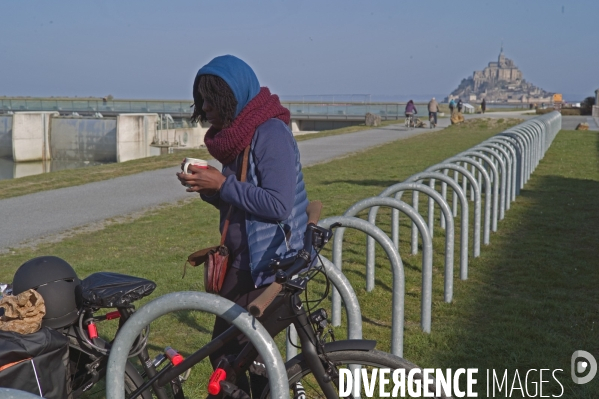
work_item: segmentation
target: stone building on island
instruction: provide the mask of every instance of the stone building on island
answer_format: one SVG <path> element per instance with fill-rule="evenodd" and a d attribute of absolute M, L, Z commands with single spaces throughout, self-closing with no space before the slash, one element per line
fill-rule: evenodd
<path fill-rule="evenodd" d="M 472 76 L 462 80 L 458 88 L 449 95 L 446 100 L 461 98 L 464 101 L 479 102 L 483 99 L 491 103 L 516 103 L 520 104 L 525 103 L 550 103 L 552 100 L 552 93 L 546 91 L 533 85 L 525 80 L 522 73 L 511 59 L 505 57 L 502 46 L 497 62 L 489 62 L 488 66 L 482 71 L 475 71 Z"/>

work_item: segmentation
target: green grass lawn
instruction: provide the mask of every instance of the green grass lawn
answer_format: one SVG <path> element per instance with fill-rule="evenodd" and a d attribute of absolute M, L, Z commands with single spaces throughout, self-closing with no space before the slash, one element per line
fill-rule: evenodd
<path fill-rule="evenodd" d="M 449 368 L 478 368 L 478 397 L 485 397 L 486 369 L 509 370 L 509 386 L 517 369 L 523 382 L 528 369 L 564 369 L 555 375 L 563 386 L 565 398 L 594 398 L 599 390 L 599 378 L 584 386 L 575 385 L 570 378 L 570 357 L 575 350 L 587 350 L 599 358 L 599 267 L 599 206 L 599 136 L 598 132 L 562 131 L 502 221 L 488 246 L 482 246 L 480 258 L 470 258 L 468 281 L 454 280 L 454 302 L 449 304 L 443 302 L 444 235 L 439 226 L 435 228 L 434 251 L 432 334 L 425 334 L 420 329 L 421 255 L 409 255 L 409 229 L 406 220 L 402 221 L 400 249 L 406 276 L 406 307 L 404 357 L 424 367 Z M 218 242 L 217 211 L 198 199 L 155 210 L 132 222 L 113 224 L 102 230 L 78 235 L 55 244 L 43 244 L 33 249 L 22 248 L 0 256 L 0 281 L 10 281 L 16 268 L 27 259 L 46 254 L 58 255 L 70 262 L 81 277 L 100 271 L 110 271 L 146 277 L 157 282 L 156 292 L 140 303 L 169 292 L 202 289 L 202 269 L 188 270 L 185 279 L 181 279 L 184 261 L 189 253 Z M 322 217 L 341 215 L 352 203 L 377 194 L 390 185 L 477 144 L 508 127 L 511 121 L 491 125 L 487 122 L 473 120 L 436 132 L 428 132 L 347 157 L 304 169 L 308 198 L 321 200 L 325 206 Z M 391 271 L 382 250 L 377 248 L 377 287 L 371 294 L 364 291 L 365 235 L 350 230 L 345 233 L 344 271 L 352 283 L 362 307 L 364 337 L 377 340 L 379 350 L 390 350 L 390 331 Z M 209 340 L 213 316 L 195 312 L 179 312 L 161 318 L 151 325 L 150 347 L 154 351 L 170 345 L 187 355 Z M 203 395 L 209 371 L 207 361 L 193 370 L 187 385 L 189 398 Z M 546 371 L 542 395 L 560 395 L 560 386 Z M 378 224 L 389 232 L 389 210 L 381 210 Z M 313 298 L 323 293 L 323 285 L 318 281 L 309 289 Z M 456 218 L 456 271 L 459 257 L 459 222 Z M 108 338 L 113 332 L 114 326 L 99 330 Z M 335 329 L 338 338 L 345 337 L 345 327 Z M 511 397 L 521 397 L 519 389 Z M 283 345 L 282 337 L 277 338 L 278 345 Z M 329 311 L 329 302 L 322 304 Z M 330 260 L 330 248 L 325 254 Z"/>

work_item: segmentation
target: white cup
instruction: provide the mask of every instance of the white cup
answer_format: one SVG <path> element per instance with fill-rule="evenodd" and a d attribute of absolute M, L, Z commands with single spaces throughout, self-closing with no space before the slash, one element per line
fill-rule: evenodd
<path fill-rule="evenodd" d="M 186 158 L 185 157 L 183 170 L 185 174 L 192 173 L 194 172 L 189 172 L 188 169 L 189 165 L 192 165 L 201 168 L 206 169 L 208 168 L 208 164 L 206 160 L 199 159 L 195 158 Z"/>

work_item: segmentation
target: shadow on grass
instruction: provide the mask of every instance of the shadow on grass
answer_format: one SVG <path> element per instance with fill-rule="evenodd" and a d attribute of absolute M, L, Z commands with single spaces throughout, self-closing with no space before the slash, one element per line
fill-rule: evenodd
<path fill-rule="evenodd" d="M 212 330 L 206 328 L 198 323 L 196 316 L 197 312 L 192 310 L 185 310 L 181 311 L 177 311 L 170 314 L 175 317 L 177 321 L 190 327 L 202 333 L 211 334 Z"/>
<path fill-rule="evenodd" d="M 371 319 L 363 315 L 362 316 L 362 321 L 372 325 L 382 327 L 389 328 L 391 327 L 391 323 L 388 322 Z"/>
<path fill-rule="evenodd" d="M 575 385 L 570 378 L 570 359 L 573 352 L 583 349 L 599 358 L 599 207 L 599 182 L 555 176 L 536 176 L 521 193 L 512 209 L 507 213 L 491 243 L 497 248 L 492 251 L 482 251 L 481 257 L 471 263 L 470 281 L 455 286 L 466 315 L 449 327 L 449 350 L 437 352 L 435 356 L 439 367 L 479 367 L 479 394 L 485 395 L 486 369 L 494 369 L 501 374 L 508 369 L 508 386 L 512 386 L 515 370 L 519 371 L 523 385 L 526 372 L 531 369 L 563 369 L 556 374 L 568 398 L 595 398 L 599 389 L 599 377 L 587 385 Z M 560 395 L 561 386 L 546 371 L 543 394 Z M 537 371 L 532 381 L 540 382 Z M 516 390 L 513 397 L 520 397 L 520 390 Z"/>

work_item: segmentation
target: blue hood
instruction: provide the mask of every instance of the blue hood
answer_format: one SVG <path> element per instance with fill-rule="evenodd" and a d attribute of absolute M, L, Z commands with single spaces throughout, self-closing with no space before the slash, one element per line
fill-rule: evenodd
<path fill-rule="evenodd" d="M 239 114 L 244 107 L 260 92 L 260 86 L 258 80 L 254 72 L 250 66 L 240 59 L 231 55 L 223 55 L 215 58 L 199 70 L 196 77 L 196 83 L 194 83 L 193 92 L 195 94 L 197 87 L 197 82 L 200 75 L 215 75 L 223 79 L 229 86 L 232 90 L 237 101 L 237 105 L 235 113 L 235 118 Z"/>

